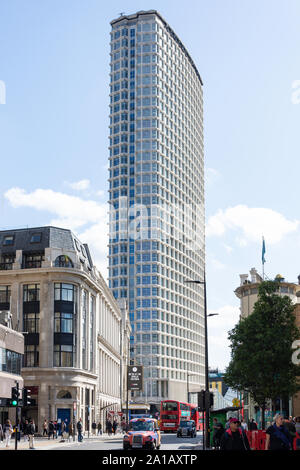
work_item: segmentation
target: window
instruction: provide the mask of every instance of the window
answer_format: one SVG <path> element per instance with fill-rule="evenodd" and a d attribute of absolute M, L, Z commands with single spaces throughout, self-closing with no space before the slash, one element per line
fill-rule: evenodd
<path fill-rule="evenodd" d="M 13 351 L 6 349 L 0 347 L 0 371 L 1 371 L 13 374 L 20 375 L 21 371 L 22 355 Z"/>
<path fill-rule="evenodd" d="M 40 252 L 32 253 L 34 252 L 30 253 L 24 253 L 23 256 L 23 269 L 40 268 L 42 265 L 42 261 L 44 261 L 44 252 Z"/>
<path fill-rule="evenodd" d="M 59 391 L 57 395 L 57 399 L 71 399 L 72 397 L 71 393 L 69 391 L 65 390 L 60 390 L 62 391 Z"/>
<path fill-rule="evenodd" d="M 73 365 L 73 348 L 72 346 L 64 345 L 54 345 L 54 361 L 53 366 L 56 367 L 72 367 Z"/>
<path fill-rule="evenodd" d="M 38 301 L 40 300 L 40 288 L 39 284 L 32 284 L 30 285 L 24 285 L 23 288 L 23 302 L 27 302 Z"/>
<path fill-rule="evenodd" d="M 9 303 L 10 301 L 11 290 L 10 286 L 0 285 L 0 303 Z"/>
<path fill-rule="evenodd" d="M 12 270 L 13 264 L 15 260 L 15 254 L 3 254 L 0 259 L 0 270 Z"/>
<path fill-rule="evenodd" d="M 25 345 L 24 350 L 24 367 L 38 367 L 39 365 L 39 346 L 37 345 Z"/>
<path fill-rule="evenodd" d="M 33 313 L 24 313 L 23 317 L 24 325 L 24 331 L 30 333 L 39 333 L 39 313 L 35 312 Z"/>
<path fill-rule="evenodd" d="M 30 243 L 39 243 L 41 242 L 42 234 L 40 233 L 36 233 L 32 234 L 30 241 Z"/>
<path fill-rule="evenodd" d="M 54 317 L 54 332 L 59 333 L 73 333 L 73 313 L 55 312 Z"/>
<path fill-rule="evenodd" d="M 71 284 L 59 283 L 55 283 L 54 287 L 55 289 L 55 300 L 67 301 L 74 302 L 75 300 L 75 296 L 76 288 L 75 286 Z"/>
<path fill-rule="evenodd" d="M 62 256 L 58 256 L 55 261 L 55 267 L 68 267 L 73 268 L 74 266 L 73 262 L 72 261 L 69 257 L 65 255 L 60 255 Z"/>
<path fill-rule="evenodd" d="M 6 237 L 5 235 L 3 242 L 3 246 L 10 246 L 14 244 L 14 235 L 7 235 Z"/>

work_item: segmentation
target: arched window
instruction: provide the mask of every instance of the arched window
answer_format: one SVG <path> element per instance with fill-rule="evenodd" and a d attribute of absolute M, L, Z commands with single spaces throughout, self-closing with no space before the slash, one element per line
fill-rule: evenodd
<path fill-rule="evenodd" d="M 73 268 L 74 266 L 74 265 L 71 259 L 66 255 L 60 255 L 62 256 L 58 256 L 55 261 L 55 267 L 69 267 Z"/>
<path fill-rule="evenodd" d="M 72 397 L 71 393 L 69 391 L 65 390 L 60 390 L 62 391 L 59 391 L 57 395 L 57 399 L 71 399 Z"/>

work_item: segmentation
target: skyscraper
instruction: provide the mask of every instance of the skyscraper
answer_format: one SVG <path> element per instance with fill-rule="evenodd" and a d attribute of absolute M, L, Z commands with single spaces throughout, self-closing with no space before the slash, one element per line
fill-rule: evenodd
<path fill-rule="evenodd" d="M 186 280 L 203 280 L 205 267 L 204 215 L 204 174 L 202 81 L 194 62 L 176 34 L 157 11 L 149 10 L 126 16 L 122 15 L 111 22 L 110 119 L 110 187 L 109 191 L 110 213 L 109 272 L 110 286 L 116 298 L 126 298 L 133 330 L 131 340 L 132 362 L 144 365 L 144 392 L 135 394 L 135 401 L 157 403 L 166 398 L 187 401 L 188 393 L 202 389 L 205 383 L 204 310 L 203 286 L 185 283 Z"/>

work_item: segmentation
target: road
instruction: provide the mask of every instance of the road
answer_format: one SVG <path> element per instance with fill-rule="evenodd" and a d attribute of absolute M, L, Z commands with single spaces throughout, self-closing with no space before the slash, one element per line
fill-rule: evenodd
<path fill-rule="evenodd" d="M 114 438 L 102 440 L 96 438 L 88 440 L 89 439 L 84 439 L 82 443 L 74 443 L 70 445 L 65 445 L 60 449 L 63 450 L 123 450 L 123 444 L 121 436 L 120 438 Z M 177 438 L 175 434 L 166 434 L 162 433 L 162 442 L 160 450 L 182 450 L 193 449 L 197 445 L 201 445 L 202 441 L 202 435 L 199 431 L 196 438 Z M 59 447 L 57 447 L 56 450 L 60 450 Z"/>

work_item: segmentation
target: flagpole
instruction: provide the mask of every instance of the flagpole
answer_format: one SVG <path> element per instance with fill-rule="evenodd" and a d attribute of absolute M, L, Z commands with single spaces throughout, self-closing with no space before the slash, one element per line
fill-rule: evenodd
<path fill-rule="evenodd" d="M 262 237 L 262 266 L 263 282 L 264 280 L 264 270 L 265 256 L 264 258 L 265 252 L 265 243 L 263 235 Z"/>

